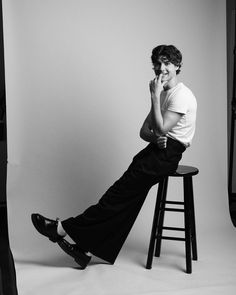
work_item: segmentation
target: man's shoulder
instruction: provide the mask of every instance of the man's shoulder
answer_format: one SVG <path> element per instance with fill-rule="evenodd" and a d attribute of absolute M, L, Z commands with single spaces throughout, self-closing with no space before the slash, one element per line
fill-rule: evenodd
<path fill-rule="evenodd" d="M 172 96 L 175 97 L 181 97 L 183 99 L 189 99 L 196 100 L 195 96 L 189 87 L 184 84 L 185 83 L 180 82 L 180 84 L 179 82 L 176 88 L 174 92 L 173 90 Z"/>
<path fill-rule="evenodd" d="M 193 94 L 193 93 L 190 88 L 183 83 L 184 82 L 179 82 L 176 88 L 176 93 L 182 92 L 181 93 Z"/>
<path fill-rule="evenodd" d="M 190 89 L 190 88 L 185 85 L 181 82 L 174 88 L 168 99 L 168 104 L 170 108 L 171 105 L 171 108 L 181 108 L 185 110 L 186 113 L 187 109 L 196 109 L 197 107 L 197 102 L 195 97 L 193 93 Z"/>

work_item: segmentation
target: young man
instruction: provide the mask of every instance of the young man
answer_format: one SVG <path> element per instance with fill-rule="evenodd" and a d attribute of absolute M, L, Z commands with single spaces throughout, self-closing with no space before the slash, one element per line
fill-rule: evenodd
<path fill-rule="evenodd" d="M 155 77 L 149 84 L 151 100 L 151 109 L 140 130 L 140 137 L 150 144 L 136 155 L 125 173 L 109 188 L 96 205 L 91 206 L 81 214 L 63 221 L 48 219 L 39 214 L 32 214 L 32 221 L 37 231 L 55 242 L 83 268 L 87 266 L 91 258 L 86 252 L 89 252 L 113 264 L 134 223 L 147 195 L 150 188 L 159 181 L 162 176 L 175 171 L 184 151 L 191 143 L 195 129 L 197 104 L 193 93 L 182 83 L 178 83 L 177 76 L 181 70 L 182 56 L 179 50 L 172 45 L 160 45 L 153 49 L 151 56 Z M 63 238 L 67 235 L 76 243 L 71 244 Z"/>

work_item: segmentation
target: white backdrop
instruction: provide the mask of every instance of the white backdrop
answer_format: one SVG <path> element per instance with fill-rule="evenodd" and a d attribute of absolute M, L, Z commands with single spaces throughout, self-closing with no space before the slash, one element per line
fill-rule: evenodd
<path fill-rule="evenodd" d="M 96 202 L 108 187 L 122 174 L 129 164 L 134 154 L 146 145 L 139 137 L 139 130 L 149 109 L 150 103 L 148 83 L 153 76 L 150 58 L 152 48 L 160 44 L 174 44 L 183 52 L 183 67 L 179 79 L 192 89 L 198 101 L 198 112 L 197 129 L 192 147 L 185 152 L 182 162 L 199 167 L 200 174 L 194 178 L 197 226 L 200 233 L 210 229 L 215 230 L 231 226 L 228 212 L 227 191 L 226 110 L 227 106 L 226 87 L 226 53 L 225 0 L 168 0 L 164 1 L 150 0 L 98 0 L 51 0 L 45 1 L 33 0 L 4 0 L 3 4 L 7 102 L 8 136 L 8 209 L 11 248 L 16 259 L 44 259 L 54 254 L 54 249 L 45 238 L 38 235 L 31 224 L 30 216 L 32 212 L 38 212 L 52 218 L 58 216 L 63 219 L 79 214 L 88 206 Z M 154 204 L 155 187 L 150 193 L 127 241 L 133 247 L 139 243 L 148 244 Z M 172 182 L 170 192 L 178 191 L 181 184 Z"/>

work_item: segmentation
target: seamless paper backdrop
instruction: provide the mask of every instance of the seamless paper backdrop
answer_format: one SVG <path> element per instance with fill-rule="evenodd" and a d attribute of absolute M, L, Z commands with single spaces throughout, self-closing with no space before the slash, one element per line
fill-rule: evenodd
<path fill-rule="evenodd" d="M 88 206 L 96 202 L 105 191 L 127 168 L 134 154 L 147 145 L 139 137 L 139 130 L 149 110 L 150 100 L 148 84 L 153 75 L 150 57 L 152 48 L 162 43 L 175 45 L 183 52 L 183 67 L 179 79 L 192 89 L 198 101 L 198 114 L 197 129 L 193 144 L 185 153 L 182 162 L 199 168 L 200 174 L 194 178 L 194 186 L 198 232 L 210 229 L 219 229 L 230 224 L 227 199 L 226 138 L 226 72 L 225 0 L 171 0 L 161 1 L 143 0 L 137 1 L 89 0 L 53 0 L 49 1 L 29 0 L 15 1 L 3 1 L 8 131 L 8 197 L 10 240 L 15 259 L 45 259 L 54 253 L 54 248 L 33 229 L 30 218 L 31 212 L 39 212 L 51 218 L 59 217 L 63 219 L 80 213 Z M 148 244 L 154 204 L 155 187 L 150 192 L 142 210 L 127 242 L 134 246 L 139 243 Z M 181 190 L 181 183 L 173 182 L 170 186 L 170 194 Z"/>

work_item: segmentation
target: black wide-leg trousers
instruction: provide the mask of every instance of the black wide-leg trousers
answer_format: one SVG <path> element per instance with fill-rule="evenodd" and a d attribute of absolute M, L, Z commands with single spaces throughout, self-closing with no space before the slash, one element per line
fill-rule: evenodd
<path fill-rule="evenodd" d="M 72 217 L 61 222 L 62 226 L 70 237 L 83 249 L 113 264 L 117 257 L 135 221 L 149 191 L 152 186 L 160 181 L 161 177 L 175 171 L 185 149 L 185 147 L 180 143 L 168 137 L 167 148 L 163 149 L 158 149 L 157 145 L 151 143 L 134 157 L 132 162 L 125 173 L 111 186 L 101 198 L 96 205 L 91 206 L 82 213 L 76 217 Z"/>

